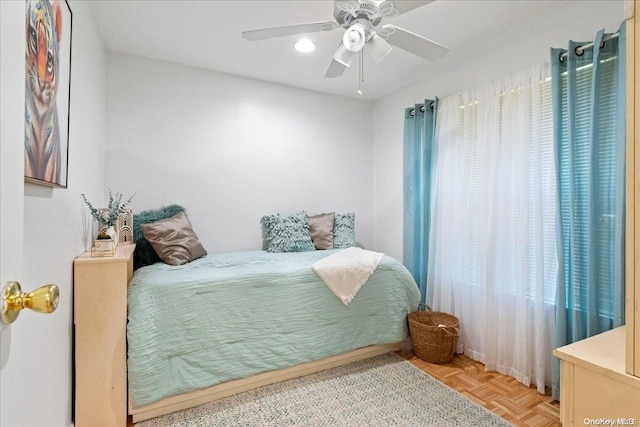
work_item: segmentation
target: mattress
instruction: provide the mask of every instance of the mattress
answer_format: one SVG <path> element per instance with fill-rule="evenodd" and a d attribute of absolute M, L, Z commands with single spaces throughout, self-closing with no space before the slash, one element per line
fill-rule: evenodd
<path fill-rule="evenodd" d="M 295 253 L 270 253 L 263 251 L 250 251 L 206 256 L 183 266 L 170 266 L 160 263 L 137 269 L 128 287 L 128 378 L 133 407 L 137 408 L 171 396 L 204 388 L 227 381 L 317 360 L 371 345 L 400 342 L 408 336 L 406 314 L 417 309 L 420 297 L 414 280 L 404 266 L 391 257 L 385 256 L 377 268 L 349 305 L 345 306 L 310 269 L 314 262 L 338 250 Z"/>

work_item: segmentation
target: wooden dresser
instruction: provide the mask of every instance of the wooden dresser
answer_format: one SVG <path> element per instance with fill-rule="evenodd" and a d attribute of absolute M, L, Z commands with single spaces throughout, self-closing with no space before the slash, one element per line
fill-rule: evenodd
<path fill-rule="evenodd" d="M 553 354 L 561 359 L 561 422 L 564 427 L 588 425 L 588 420 L 596 425 L 596 420 L 613 420 L 611 425 L 638 425 L 640 421 L 640 378 L 625 373 L 625 326 L 614 329 L 554 350 Z"/>
<path fill-rule="evenodd" d="M 126 326 L 127 322 L 127 286 L 133 274 L 133 253 L 135 245 L 118 246 L 114 257 L 92 257 L 88 251 L 74 260 L 74 315 L 75 337 L 75 427 L 89 427 L 106 426 L 111 427 L 126 426 L 127 420 Z"/>

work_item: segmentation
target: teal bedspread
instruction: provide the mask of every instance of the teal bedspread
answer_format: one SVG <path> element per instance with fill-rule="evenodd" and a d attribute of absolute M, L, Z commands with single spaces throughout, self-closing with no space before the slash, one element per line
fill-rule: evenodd
<path fill-rule="evenodd" d="M 385 256 L 376 270 L 349 305 L 345 306 L 309 268 L 314 262 L 338 250 L 295 253 L 272 253 L 257 251 L 210 255 L 183 266 L 173 267 L 159 263 L 136 270 L 128 289 L 128 371 L 129 389 L 135 409 L 166 397 L 204 388 L 223 382 L 321 359 L 370 345 L 400 342 L 408 336 L 406 317 L 409 312 L 416 310 L 419 302 L 419 291 L 409 272 L 395 259 Z"/>

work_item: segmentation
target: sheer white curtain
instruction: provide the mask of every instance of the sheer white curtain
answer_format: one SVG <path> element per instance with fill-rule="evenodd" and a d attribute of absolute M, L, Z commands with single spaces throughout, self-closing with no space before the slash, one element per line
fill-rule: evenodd
<path fill-rule="evenodd" d="M 435 143 L 431 209 L 431 231 L 427 303 L 435 310 L 454 314 L 461 320 L 461 336 L 458 351 L 484 363 L 487 369 L 510 375 L 526 385 L 534 384 L 541 393 L 551 384 L 551 361 L 552 339 L 555 327 L 553 302 L 555 297 L 557 262 L 555 230 L 556 191 L 552 131 L 551 92 L 549 64 L 543 64 L 500 79 L 478 89 L 444 99 L 439 104 Z"/>

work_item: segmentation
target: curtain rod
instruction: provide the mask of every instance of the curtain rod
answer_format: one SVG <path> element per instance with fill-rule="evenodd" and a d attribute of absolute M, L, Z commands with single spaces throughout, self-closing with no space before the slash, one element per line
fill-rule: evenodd
<path fill-rule="evenodd" d="M 591 42 L 584 45 L 575 47 L 575 51 L 576 55 L 581 56 L 584 52 L 585 50 L 590 48 L 594 46 L 594 42 Z M 619 36 L 619 32 L 618 32 L 611 34 L 607 35 L 602 38 L 602 43 L 603 43 L 614 38 L 617 38 Z M 561 63 L 565 59 L 568 54 L 566 51 L 559 56 Z M 601 44 L 601 48 L 603 47 Z"/>
<path fill-rule="evenodd" d="M 416 115 L 415 114 L 415 108 L 414 108 L 409 111 L 409 114 L 412 116 Z M 435 102 L 431 102 L 429 105 L 429 108 L 432 109 L 434 108 L 435 104 Z M 420 107 L 420 112 L 425 112 L 425 107 L 426 106 L 422 105 Z"/>

